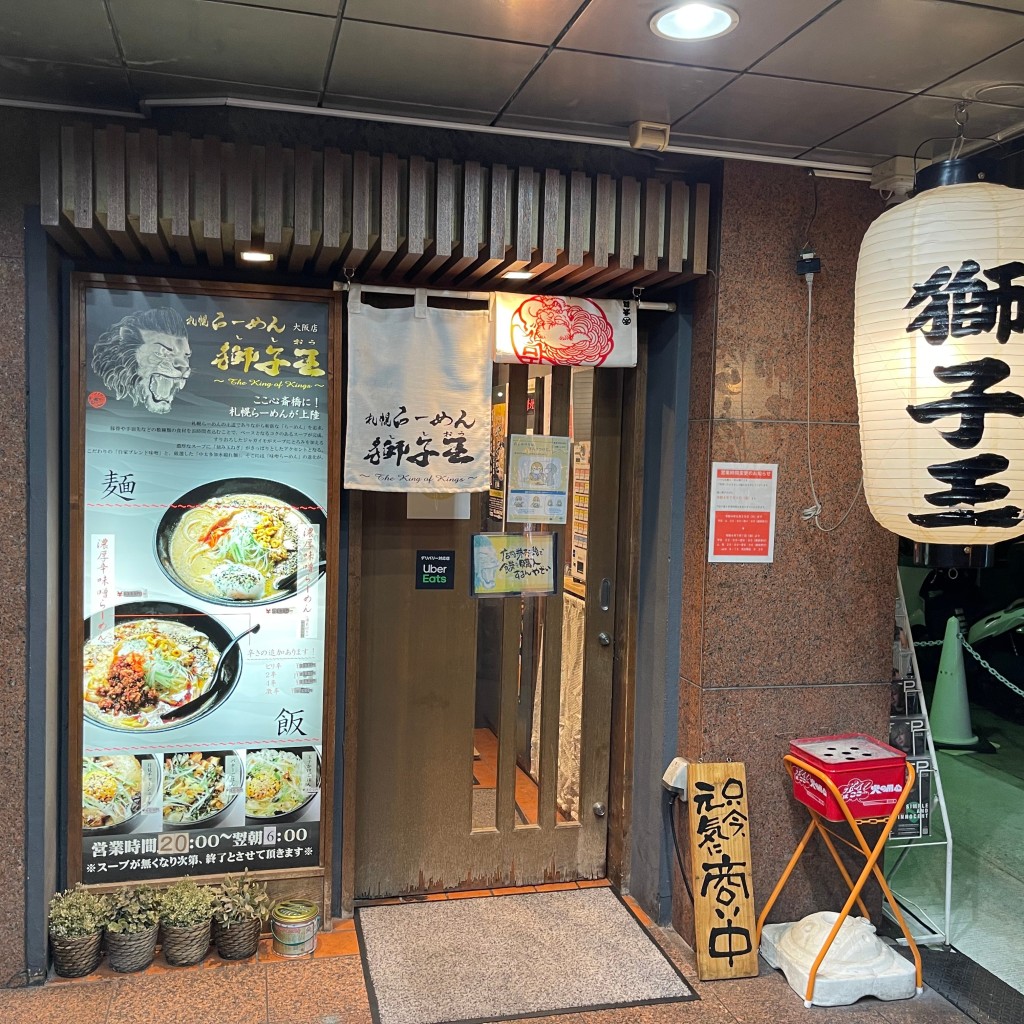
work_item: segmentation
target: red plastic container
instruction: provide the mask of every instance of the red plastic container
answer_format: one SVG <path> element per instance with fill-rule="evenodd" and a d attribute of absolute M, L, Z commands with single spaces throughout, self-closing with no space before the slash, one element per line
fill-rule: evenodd
<path fill-rule="evenodd" d="M 828 776 L 842 795 L 853 817 L 858 819 L 887 817 L 896 805 L 905 783 L 906 754 L 866 734 L 851 733 L 798 739 L 790 742 L 790 753 Z M 819 778 L 796 766 L 793 777 L 794 797 L 830 821 L 843 821 L 845 817 L 836 798 Z"/>

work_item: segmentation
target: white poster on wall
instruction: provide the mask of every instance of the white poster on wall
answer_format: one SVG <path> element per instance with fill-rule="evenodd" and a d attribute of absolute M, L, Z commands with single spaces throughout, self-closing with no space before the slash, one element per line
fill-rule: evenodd
<path fill-rule="evenodd" d="M 517 294 L 497 292 L 492 295 L 494 362 L 579 366 L 632 367 L 637 363 L 637 305 L 635 301 Z"/>
<path fill-rule="evenodd" d="M 732 563 L 769 563 L 773 561 L 775 530 L 777 479 L 778 464 L 719 463 L 713 462 L 711 483 L 708 561 Z"/>
<path fill-rule="evenodd" d="M 359 287 L 353 287 L 349 294 L 348 338 L 349 368 L 344 484 L 347 488 L 380 491 L 451 493 L 488 490 L 490 482 L 491 367 L 487 311 L 453 310 L 428 306 L 422 296 L 414 307 L 379 308 L 363 302 Z"/>

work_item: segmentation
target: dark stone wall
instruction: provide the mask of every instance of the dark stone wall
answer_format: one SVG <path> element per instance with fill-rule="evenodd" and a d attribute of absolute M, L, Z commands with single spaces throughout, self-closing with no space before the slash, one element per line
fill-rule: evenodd
<path fill-rule="evenodd" d="M 0 134 L 4 139 L 5 158 L 0 162 L 0 394 L 3 398 L 4 420 L 0 433 L 0 557 L 4 578 L 0 591 L 0 750 L 5 798 L 0 805 L 0 892 L 4 893 L 0 949 L 0 986 L 24 969 L 25 799 L 26 622 L 26 418 L 24 232 L 25 206 L 38 201 L 37 119 L 25 112 L 0 109 Z"/>
<path fill-rule="evenodd" d="M 731 161 L 724 166 L 718 275 L 700 282 L 696 304 L 688 456 L 680 678 L 680 754 L 692 760 L 746 762 L 751 818 L 755 905 L 762 907 L 806 824 L 808 815 L 791 797 L 782 761 L 791 738 L 851 731 L 887 735 L 897 540 L 874 522 L 861 495 L 845 524 L 825 534 L 801 520 L 800 511 L 812 504 L 807 465 L 806 283 L 795 272 L 795 252 L 808 238 L 821 256 L 822 269 L 814 281 L 814 313 L 811 341 L 810 455 L 826 528 L 837 522 L 855 499 L 861 470 L 852 356 L 854 281 L 860 239 L 882 208 L 878 195 L 862 183 L 822 178 L 815 182 L 802 169 Z M 710 466 L 714 460 L 779 464 L 774 562 L 768 565 L 707 563 L 707 534 Z M 817 909 L 840 909 L 844 883 L 827 858 L 805 857 L 773 911 L 772 920 L 794 920 Z M 688 898 L 677 878 L 673 917 L 681 933 L 693 937 Z M 817 184 L 817 211 L 809 227 Z"/>

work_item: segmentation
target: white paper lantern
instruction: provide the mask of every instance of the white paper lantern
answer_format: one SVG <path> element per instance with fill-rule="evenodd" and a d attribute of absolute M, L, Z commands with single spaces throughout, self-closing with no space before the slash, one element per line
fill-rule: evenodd
<path fill-rule="evenodd" d="M 884 213 L 868 230 L 861 245 L 856 282 L 854 366 L 857 385 L 865 495 L 871 512 L 882 526 L 901 536 L 927 544 L 986 545 L 1024 535 L 1024 191 L 974 182 L 933 188 Z"/>

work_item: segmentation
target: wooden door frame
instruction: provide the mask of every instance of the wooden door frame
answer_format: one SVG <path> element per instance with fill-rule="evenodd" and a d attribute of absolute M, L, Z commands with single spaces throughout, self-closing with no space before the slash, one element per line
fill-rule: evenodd
<path fill-rule="evenodd" d="M 615 578 L 616 604 L 612 692 L 607 853 L 607 876 L 616 886 L 627 887 L 629 878 L 636 645 L 636 627 L 639 599 L 639 566 L 646 385 L 646 344 L 640 343 L 636 368 L 623 370 L 621 444 L 619 466 L 619 512 Z M 363 528 L 363 499 L 361 491 L 349 491 L 347 633 L 342 786 L 342 845 L 340 891 L 340 907 L 343 917 L 352 915 L 355 897 L 356 815 L 360 675 L 361 587 Z"/>
<path fill-rule="evenodd" d="M 612 681 L 611 739 L 609 765 L 609 786 L 607 876 L 618 888 L 628 888 L 631 853 L 636 646 L 639 605 L 641 525 L 643 492 L 647 378 L 647 347 L 645 333 L 640 330 L 636 368 L 625 370 L 623 379 L 618 530 L 613 676 Z"/>

